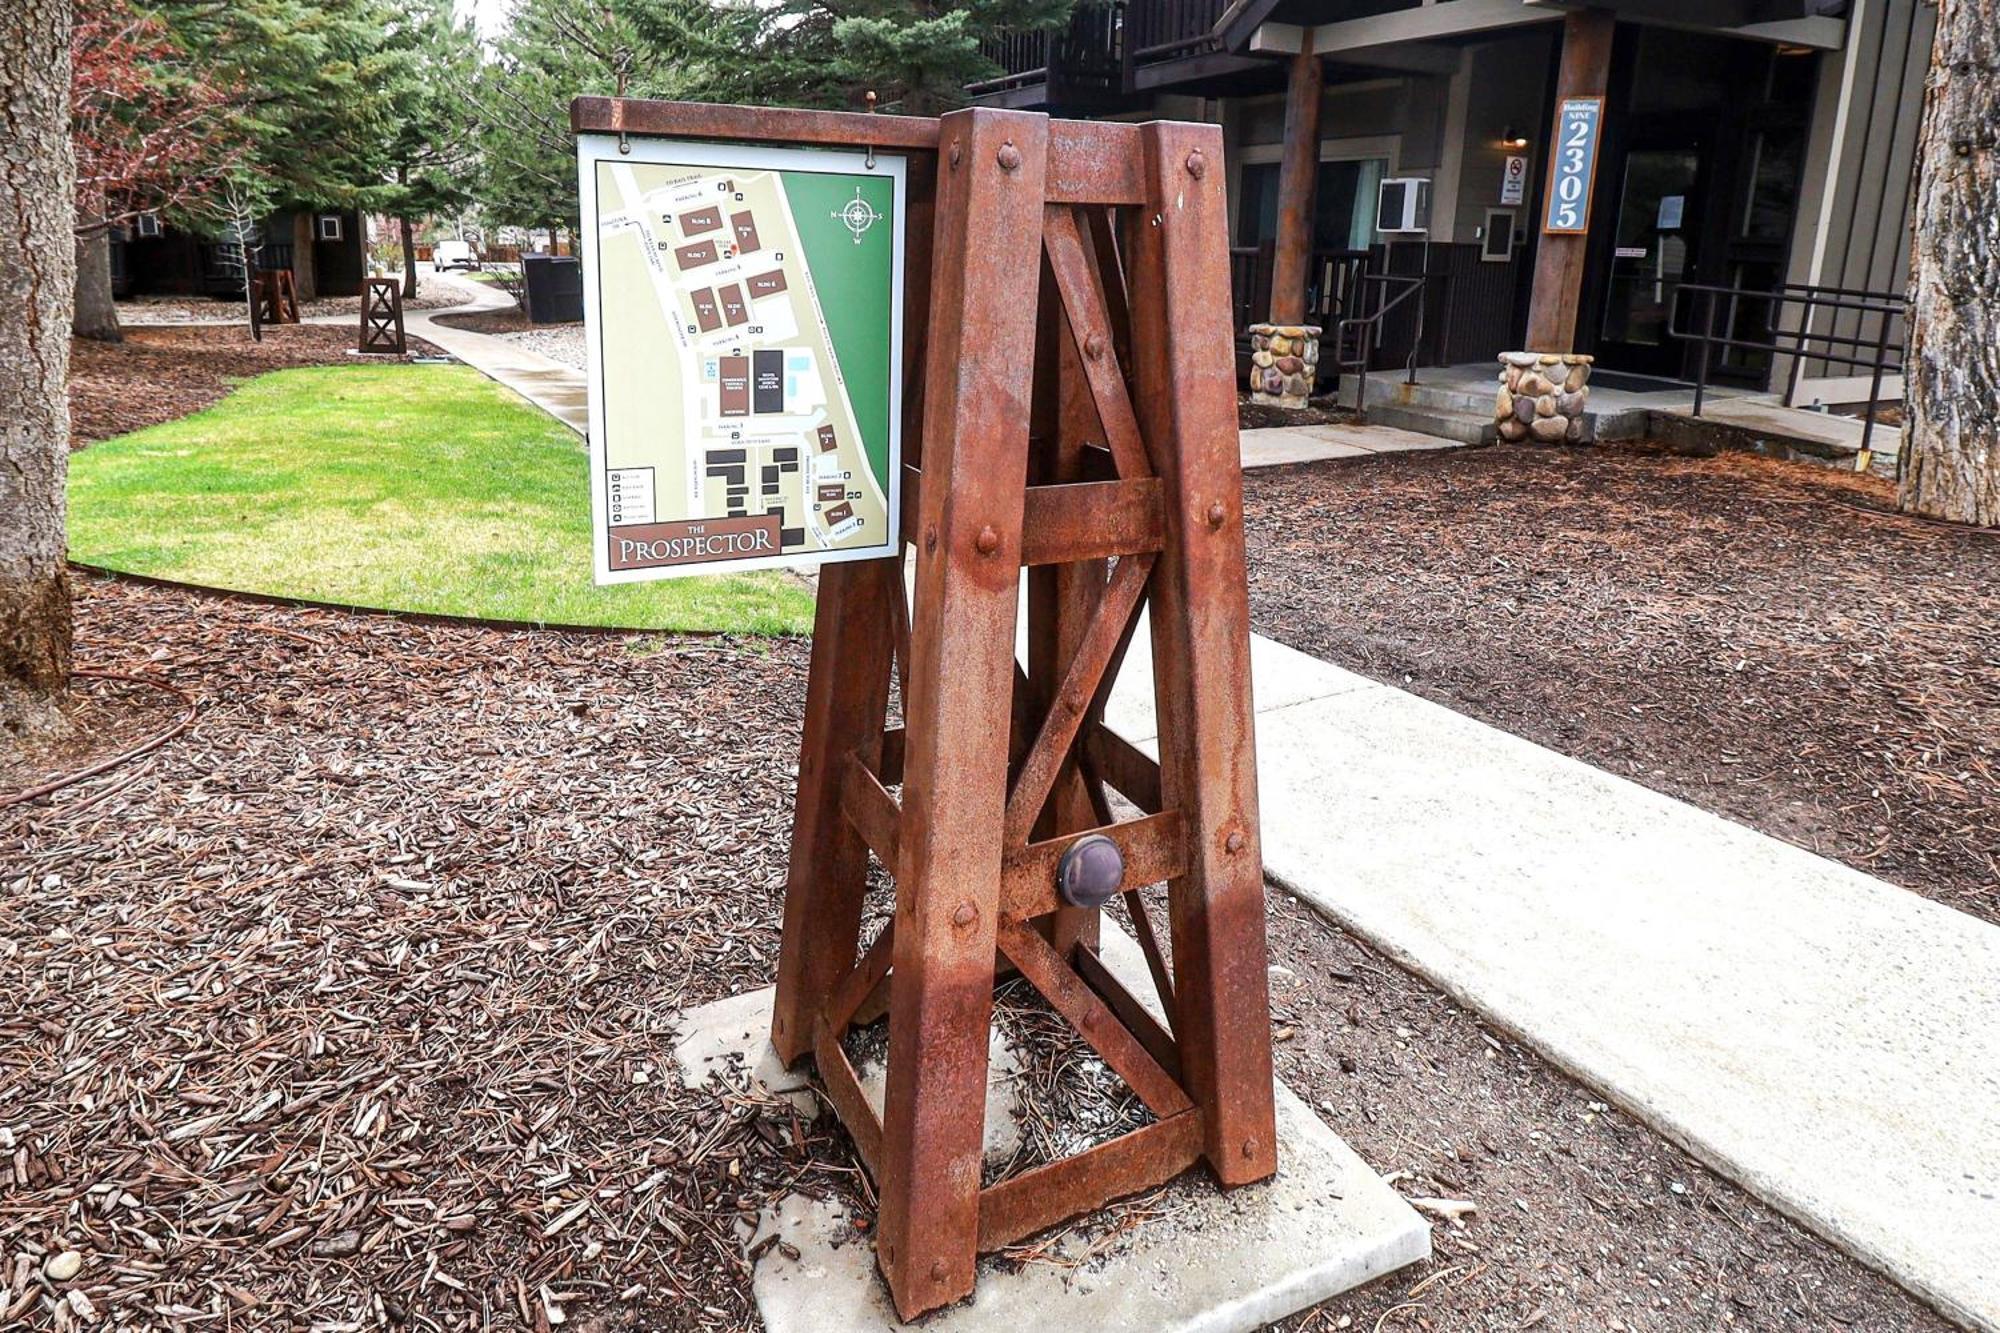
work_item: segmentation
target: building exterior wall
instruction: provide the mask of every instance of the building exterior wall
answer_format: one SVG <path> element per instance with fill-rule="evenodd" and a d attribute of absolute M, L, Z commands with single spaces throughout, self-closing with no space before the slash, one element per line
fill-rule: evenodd
<path fill-rule="evenodd" d="M 1824 62 L 1815 111 L 1810 176 L 1793 243 L 1790 282 L 1802 285 L 1901 295 L 1908 286 L 1915 187 L 1913 169 L 1930 54 L 1935 36 L 1935 7 L 1926 0 L 1853 0 L 1847 49 Z M 1857 369 L 1808 360 L 1798 400 L 1849 401 L 1861 390 Z M 1814 329 L 1849 336 L 1863 335 L 1861 316 L 1826 314 L 1815 321 Z M 1891 331 L 1892 341 L 1900 345 L 1906 333 L 1899 320 Z"/>

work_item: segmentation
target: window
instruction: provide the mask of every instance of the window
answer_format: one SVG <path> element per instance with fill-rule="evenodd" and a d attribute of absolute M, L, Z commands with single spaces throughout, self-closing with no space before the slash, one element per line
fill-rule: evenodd
<path fill-rule="evenodd" d="M 1514 256 L 1517 216 L 1514 209 L 1488 209 L 1482 239 L 1482 261 L 1492 263 L 1511 262 Z"/>
<path fill-rule="evenodd" d="M 1386 172 L 1387 162 L 1377 159 L 1320 162 L 1315 190 L 1315 220 L 1313 246 L 1316 250 L 1361 250 L 1373 245 L 1379 184 Z M 1276 236 L 1279 164 L 1255 163 L 1242 166 L 1236 243 L 1243 247 L 1255 247 Z"/>
<path fill-rule="evenodd" d="M 323 214 L 317 218 L 317 238 L 323 241 L 341 241 L 344 237 L 344 218 L 338 214 Z"/>
<path fill-rule="evenodd" d="M 162 233 L 162 226 L 159 218 L 156 213 L 146 212 L 138 215 L 136 219 L 136 232 L 139 237 L 148 239 L 161 237 Z"/>

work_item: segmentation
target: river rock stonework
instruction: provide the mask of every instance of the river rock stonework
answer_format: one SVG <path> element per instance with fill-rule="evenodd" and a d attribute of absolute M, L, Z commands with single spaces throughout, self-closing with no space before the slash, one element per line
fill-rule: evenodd
<path fill-rule="evenodd" d="M 1592 356 L 1510 352 L 1502 355 L 1496 413 L 1500 439 L 1513 443 L 1578 444 L 1589 441 L 1589 381 L 1594 360 Z"/>
<path fill-rule="evenodd" d="M 1250 384 L 1253 402 L 1292 408 L 1305 408 L 1314 391 L 1321 328 L 1312 326 L 1256 324 L 1249 327 L 1251 358 Z"/>

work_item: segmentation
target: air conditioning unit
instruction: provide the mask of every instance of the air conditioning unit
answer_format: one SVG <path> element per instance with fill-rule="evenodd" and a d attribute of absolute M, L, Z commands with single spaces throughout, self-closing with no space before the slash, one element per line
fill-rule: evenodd
<path fill-rule="evenodd" d="M 1422 233 L 1429 231 L 1430 195 L 1430 180 L 1422 178 L 1392 178 L 1381 181 L 1378 203 L 1377 230 L 1384 233 Z"/>
<path fill-rule="evenodd" d="M 141 238 L 159 238 L 162 234 L 162 225 L 157 214 L 149 212 L 137 214 L 135 221 L 137 235 Z"/>

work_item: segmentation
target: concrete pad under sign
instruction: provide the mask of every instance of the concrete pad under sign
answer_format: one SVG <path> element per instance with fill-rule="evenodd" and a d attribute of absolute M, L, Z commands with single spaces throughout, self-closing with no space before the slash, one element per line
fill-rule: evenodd
<path fill-rule="evenodd" d="M 982 1261 L 978 1287 L 972 1299 L 923 1320 L 930 1333 L 1077 1333 L 1245 1333 L 1430 1256 L 1429 1225 L 1299 1099 L 1279 1083 L 1276 1106 L 1281 1168 L 1273 1180 L 1224 1194 L 1198 1168 L 1175 1183 L 1141 1215 L 1120 1219 L 1116 1207 L 1059 1235 L 1038 1258 L 1017 1268 L 992 1256 Z M 871 1332 L 901 1328 L 867 1241 L 835 1202 L 793 1194 L 765 1213 L 745 1248 L 763 1250 L 752 1279 L 760 1316 L 769 1333 Z M 779 1067 L 767 1043 L 772 991 L 768 988 L 687 1012 L 677 1053 L 683 1081 L 697 1087 L 718 1069 L 747 1070 L 771 1092 L 805 1092 L 806 1080 Z M 1010 1151 L 1017 1056 L 1002 1043 L 996 1049 L 989 1082 L 987 1149 Z M 1103 953 L 1107 965 L 1154 1008 L 1142 957 L 1130 939 L 1107 925 Z M 879 1108 L 879 1071 L 862 1068 L 869 1095 Z M 785 1245 L 762 1244 L 775 1234 Z"/>

